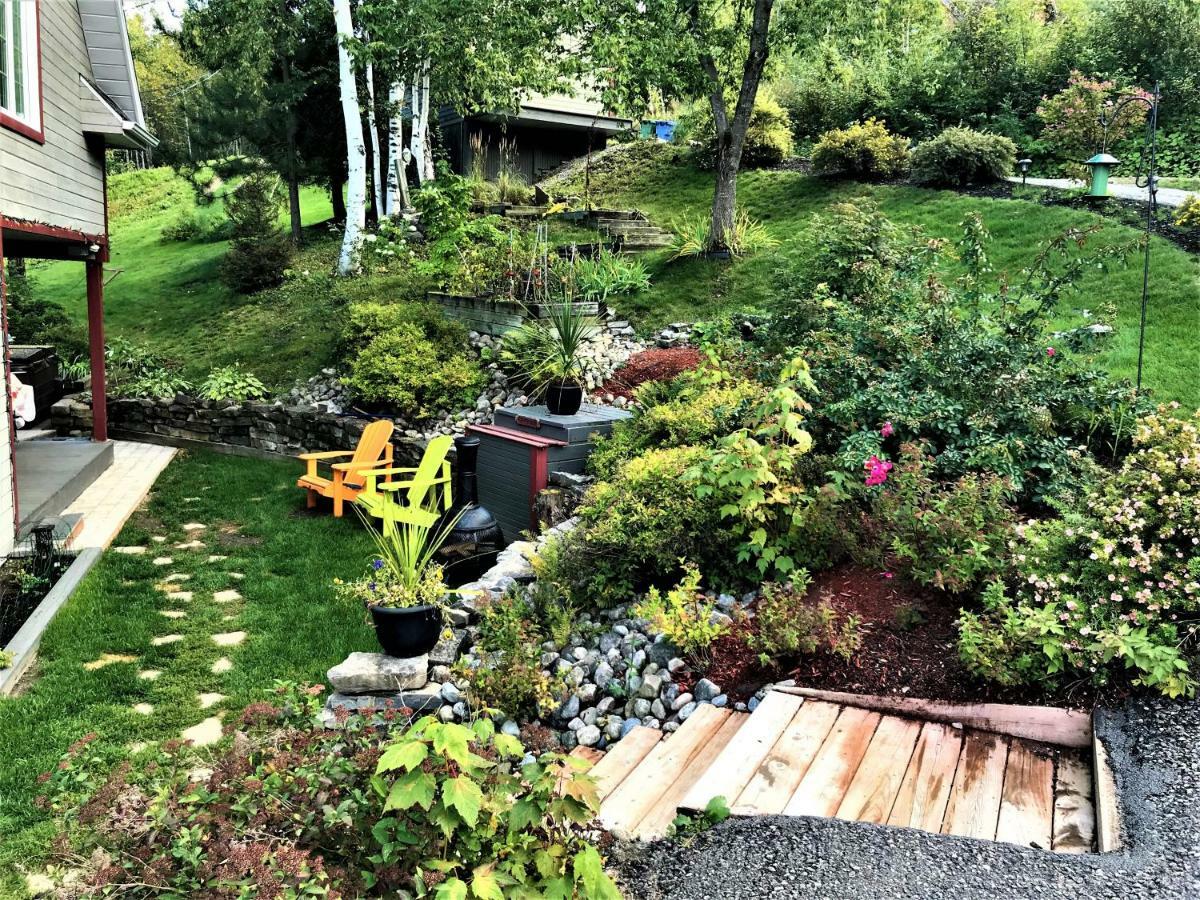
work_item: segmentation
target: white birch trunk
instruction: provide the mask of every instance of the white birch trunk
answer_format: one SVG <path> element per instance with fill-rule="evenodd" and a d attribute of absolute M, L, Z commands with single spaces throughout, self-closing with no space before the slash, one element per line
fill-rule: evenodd
<path fill-rule="evenodd" d="M 375 169 L 371 174 L 373 194 L 377 216 L 381 218 L 387 215 L 387 210 L 385 206 L 385 198 L 381 173 L 386 171 L 386 161 L 381 154 L 377 125 L 375 105 L 376 100 L 372 65 L 368 63 L 366 67 L 365 76 L 368 95 L 368 110 L 367 117 Z"/>
<path fill-rule="evenodd" d="M 390 114 L 389 125 L 389 142 L 386 209 L 388 215 L 397 215 L 409 206 L 405 167 L 403 159 L 403 112 L 406 88 L 404 82 L 397 80 L 390 86 L 388 104 Z"/>
<path fill-rule="evenodd" d="M 358 269 L 358 253 L 365 225 L 366 183 L 365 145 L 356 83 L 350 55 L 343 41 L 353 38 L 354 31 L 349 0 L 334 0 L 335 25 L 338 39 L 339 78 L 342 109 L 347 138 L 348 174 L 347 212 L 344 236 L 338 263 L 338 275 L 350 275 Z"/>
<path fill-rule="evenodd" d="M 427 59 L 414 76 L 412 95 L 412 128 L 411 151 L 416 162 L 419 180 L 422 184 L 434 178 L 432 154 L 428 136 L 428 127 L 430 107 L 430 66 Z"/>

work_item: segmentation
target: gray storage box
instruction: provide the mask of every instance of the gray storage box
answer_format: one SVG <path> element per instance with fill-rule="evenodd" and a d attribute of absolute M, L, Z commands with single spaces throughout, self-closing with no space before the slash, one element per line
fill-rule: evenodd
<path fill-rule="evenodd" d="M 470 426 L 469 431 L 480 438 L 478 478 L 480 504 L 492 512 L 500 523 L 507 540 L 516 540 L 525 531 L 535 532 L 537 527 L 534 505 L 537 496 L 547 485 L 549 472 L 582 473 L 593 446 L 592 435 L 609 433 L 614 423 L 631 415 L 628 411 L 602 406 L 585 406 L 574 416 L 553 416 L 543 407 L 502 407 L 495 412 L 492 425 Z"/>

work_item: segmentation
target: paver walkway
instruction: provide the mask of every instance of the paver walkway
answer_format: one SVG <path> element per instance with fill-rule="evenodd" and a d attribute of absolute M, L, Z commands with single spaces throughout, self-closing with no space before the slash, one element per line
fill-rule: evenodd
<path fill-rule="evenodd" d="M 114 457 L 112 465 L 86 489 L 64 512 L 64 516 L 76 514 L 83 516 L 83 524 L 72 545 L 77 550 L 93 547 L 107 547 L 117 535 L 127 520 L 144 499 L 155 481 L 178 451 L 174 448 L 128 441 L 113 441 Z"/>
<path fill-rule="evenodd" d="M 1200 192 L 1160 187 L 1157 192 L 1157 201 L 1159 205 L 1173 208 L 1181 206 L 1191 197 L 1200 197 Z M 1085 183 L 1077 180 L 1058 178 L 1038 178 L 1030 177 L 1024 180 L 1027 185 L 1063 190 L 1078 190 L 1085 187 Z M 1131 184 L 1121 184 L 1110 181 L 1108 186 L 1110 195 L 1119 198 L 1147 202 L 1149 191 Z M 1022 184 L 1022 179 L 1017 176 L 1010 176 L 1006 180 L 1015 184 Z"/>
<path fill-rule="evenodd" d="M 662 741 L 657 730 L 637 726 L 601 758 L 596 751 L 579 750 L 597 762 L 592 770 L 601 798 L 599 821 L 611 831 L 650 841 L 666 835 L 679 810 L 702 811 L 715 797 L 722 797 L 735 816 L 816 816 L 904 827 L 1062 852 L 1092 851 L 1095 835 L 1091 764 L 1078 751 L 994 733 L 905 717 L 772 691 L 751 715 L 701 705 L 675 734 Z"/>

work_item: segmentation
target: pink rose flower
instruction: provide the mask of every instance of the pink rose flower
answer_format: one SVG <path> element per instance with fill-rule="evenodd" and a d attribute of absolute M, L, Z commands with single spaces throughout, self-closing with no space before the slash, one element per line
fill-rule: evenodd
<path fill-rule="evenodd" d="M 1045 352 L 1048 357 L 1053 357 L 1057 354 L 1055 348 L 1051 347 L 1047 347 Z"/>
<path fill-rule="evenodd" d="M 877 456 L 873 455 L 863 464 L 866 471 L 865 485 L 870 486 L 875 486 L 883 484 L 887 479 L 889 473 L 893 467 L 893 463 L 888 461 L 880 460 Z"/>
<path fill-rule="evenodd" d="M 893 425 L 890 421 L 886 421 L 881 428 L 880 431 L 881 436 L 885 439 L 892 436 L 895 432 Z"/>

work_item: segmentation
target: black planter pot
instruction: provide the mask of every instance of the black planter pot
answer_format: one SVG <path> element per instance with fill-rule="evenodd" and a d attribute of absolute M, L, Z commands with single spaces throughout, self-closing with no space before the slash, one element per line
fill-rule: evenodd
<path fill-rule="evenodd" d="M 392 657 L 405 658 L 420 656 L 432 650 L 439 640 L 443 624 L 442 611 L 432 604 L 407 608 L 394 608 L 374 606 L 369 607 L 379 642 L 385 654 Z"/>
<path fill-rule="evenodd" d="M 551 414 L 567 416 L 576 414 L 581 407 L 584 394 L 583 388 L 578 384 L 570 382 L 556 384 L 552 383 L 546 387 L 546 400 L 548 409 Z"/>

